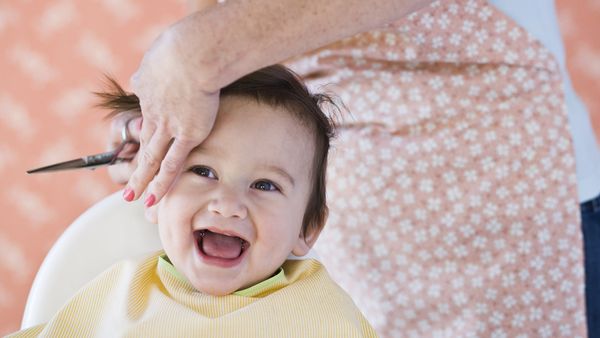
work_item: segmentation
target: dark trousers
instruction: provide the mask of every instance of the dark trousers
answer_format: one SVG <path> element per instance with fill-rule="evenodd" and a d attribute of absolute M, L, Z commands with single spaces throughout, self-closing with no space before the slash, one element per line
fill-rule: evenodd
<path fill-rule="evenodd" d="M 588 334 L 590 338 L 600 338 L 600 195 L 594 199 L 581 204 L 581 211 L 585 264 L 585 284 Z"/>

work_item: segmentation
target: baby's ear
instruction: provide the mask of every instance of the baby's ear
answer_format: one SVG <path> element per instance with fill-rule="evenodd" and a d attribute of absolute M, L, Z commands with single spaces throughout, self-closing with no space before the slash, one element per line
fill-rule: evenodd
<path fill-rule="evenodd" d="M 150 207 L 146 207 L 145 210 L 145 218 L 150 222 L 154 224 L 157 224 L 157 216 L 158 204 L 157 204 Z"/>
<path fill-rule="evenodd" d="M 310 250 L 313 246 L 318 238 L 323 227 L 321 227 L 317 229 L 308 229 L 306 232 L 306 236 L 304 236 L 302 232 L 300 234 L 296 244 L 293 250 L 292 249 L 292 254 L 299 257 L 306 255 Z"/>

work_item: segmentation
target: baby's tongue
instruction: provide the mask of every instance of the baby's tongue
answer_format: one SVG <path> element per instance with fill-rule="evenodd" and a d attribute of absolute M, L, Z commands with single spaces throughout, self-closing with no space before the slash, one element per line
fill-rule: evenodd
<path fill-rule="evenodd" d="M 203 237 L 202 242 L 202 248 L 205 254 L 210 256 L 228 259 L 233 259 L 238 257 L 241 253 L 242 248 L 242 244 L 241 240 L 237 237 L 233 237 L 212 232 L 206 231 Z"/>

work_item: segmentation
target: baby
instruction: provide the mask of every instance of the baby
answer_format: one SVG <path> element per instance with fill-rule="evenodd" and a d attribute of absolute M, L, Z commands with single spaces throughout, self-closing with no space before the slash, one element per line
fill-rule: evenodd
<path fill-rule="evenodd" d="M 123 262 L 106 271 L 78 292 L 48 323 L 17 333 L 26 336 L 175 336 L 238 337 L 368 337 L 377 336 L 347 294 L 333 282 L 321 264 L 314 259 L 304 258 L 317 239 L 326 219 L 325 176 L 330 139 L 333 134 L 333 124 L 319 107 L 329 97 L 311 94 L 294 74 L 282 66 L 271 66 L 249 74 L 221 90 L 221 101 L 215 125 L 207 139 L 190 154 L 180 175 L 161 202 L 147 210 L 146 217 L 157 224 L 164 251 L 143 259 Z M 137 98 L 116 87 L 114 93 L 104 94 L 104 105 L 121 112 L 137 105 Z"/>

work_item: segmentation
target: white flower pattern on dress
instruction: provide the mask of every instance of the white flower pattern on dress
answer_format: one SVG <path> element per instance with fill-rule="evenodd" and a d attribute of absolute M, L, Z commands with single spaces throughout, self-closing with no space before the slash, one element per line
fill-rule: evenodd
<path fill-rule="evenodd" d="M 328 177 L 328 198 L 331 216 L 316 249 L 332 275 L 352 296 L 382 337 L 585 337 L 582 253 L 574 164 L 558 65 L 539 42 L 483 0 L 436 2 L 426 8 L 383 29 L 358 35 L 288 62 L 300 74 L 326 74 L 310 80 L 310 87 L 337 92 L 353 116 L 345 119 L 331 155 Z"/>

